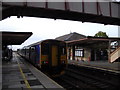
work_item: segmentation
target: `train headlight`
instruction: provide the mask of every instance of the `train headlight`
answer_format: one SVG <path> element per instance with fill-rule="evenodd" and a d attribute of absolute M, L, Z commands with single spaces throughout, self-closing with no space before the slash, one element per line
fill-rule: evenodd
<path fill-rule="evenodd" d="M 48 64 L 48 61 L 42 61 L 42 64 Z"/>
<path fill-rule="evenodd" d="M 45 61 L 46 64 L 48 64 L 48 61 Z"/>

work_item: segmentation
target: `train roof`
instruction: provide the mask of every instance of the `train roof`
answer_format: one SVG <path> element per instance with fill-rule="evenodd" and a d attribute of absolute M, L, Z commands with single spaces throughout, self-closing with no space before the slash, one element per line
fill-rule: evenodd
<path fill-rule="evenodd" d="M 30 45 L 28 45 L 28 47 L 40 44 L 44 42 L 50 41 L 59 42 L 64 42 L 65 44 L 65 41 L 58 40 L 54 39 L 45 39 L 47 40 L 42 40 L 38 42 L 34 43 Z"/>

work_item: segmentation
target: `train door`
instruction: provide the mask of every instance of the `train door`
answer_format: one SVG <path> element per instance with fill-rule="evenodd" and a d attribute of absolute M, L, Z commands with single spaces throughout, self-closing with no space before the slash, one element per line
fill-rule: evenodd
<path fill-rule="evenodd" d="M 52 58 L 51 56 L 52 60 L 52 66 L 57 66 L 58 64 L 58 46 L 53 45 L 52 48 Z"/>

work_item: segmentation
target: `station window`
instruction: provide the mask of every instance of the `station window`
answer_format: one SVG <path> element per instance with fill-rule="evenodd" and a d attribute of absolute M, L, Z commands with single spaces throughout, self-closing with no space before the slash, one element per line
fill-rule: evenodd
<path fill-rule="evenodd" d="M 84 57 L 84 49 L 76 49 L 75 52 L 75 56 Z"/>

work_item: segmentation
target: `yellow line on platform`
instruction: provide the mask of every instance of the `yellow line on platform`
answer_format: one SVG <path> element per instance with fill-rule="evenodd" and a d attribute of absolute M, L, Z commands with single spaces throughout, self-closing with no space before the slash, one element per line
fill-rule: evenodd
<path fill-rule="evenodd" d="M 30 90 L 32 90 L 24 74 L 21 67 L 20 66 L 19 62 L 17 62 L 21 73 L 25 83 L 26 87 Z"/>

